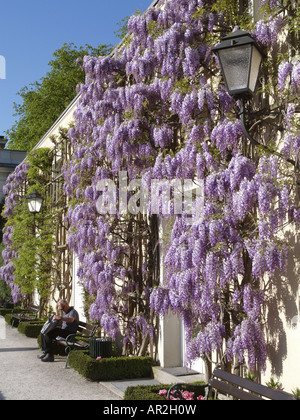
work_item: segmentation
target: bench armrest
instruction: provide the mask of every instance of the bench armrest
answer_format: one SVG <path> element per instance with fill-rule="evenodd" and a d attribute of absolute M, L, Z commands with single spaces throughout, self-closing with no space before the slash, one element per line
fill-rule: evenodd
<path fill-rule="evenodd" d="M 99 328 L 99 324 L 96 324 L 93 329 L 90 335 L 89 334 L 89 338 L 93 338 L 95 334 Z"/>
<path fill-rule="evenodd" d="M 90 338 L 93 338 L 99 327 L 99 325 L 95 325 L 93 329 L 90 334 L 91 335 L 86 336 L 80 335 L 82 334 L 75 333 L 68 335 L 66 339 L 66 345 L 71 347 L 75 344 L 76 340 L 80 340 L 84 342 Z M 86 348 L 90 347 L 89 346 L 89 342 L 87 341 L 86 344 Z"/>
<path fill-rule="evenodd" d="M 66 342 L 67 346 L 73 346 L 75 343 L 77 339 L 83 341 L 84 338 L 88 338 L 90 337 L 85 337 L 79 334 L 71 334 L 66 337 Z M 87 341 L 86 344 L 87 348 L 89 345 L 89 344 Z"/>

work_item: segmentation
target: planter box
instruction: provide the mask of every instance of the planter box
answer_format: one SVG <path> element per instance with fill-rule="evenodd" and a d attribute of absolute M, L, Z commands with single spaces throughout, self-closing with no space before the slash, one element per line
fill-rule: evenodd
<path fill-rule="evenodd" d="M 152 376 L 152 367 L 154 363 L 153 359 L 149 357 L 119 357 L 103 358 L 100 360 L 96 360 L 89 356 L 89 353 L 85 351 L 71 351 L 69 357 L 69 365 L 76 370 L 87 379 L 95 381 L 105 381 L 140 378 Z"/>
<path fill-rule="evenodd" d="M 13 310 L 18 310 L 18 308 L 13 309 L 7 308 L 0 308 L 0 316 L 1 316 L 5 317 L 7 314 L 11 314 Z M 22 310 L 20 309 L 19 309 L 20 311 Z"/>
<path fill-rule="evenodd" d="M 20 322 L 18 326 L 18 331 L 28 337 L 33 338 L 37 338 L 39 335 L 44 323 L 43 321 L 36 321 L 32 322 Z"/>

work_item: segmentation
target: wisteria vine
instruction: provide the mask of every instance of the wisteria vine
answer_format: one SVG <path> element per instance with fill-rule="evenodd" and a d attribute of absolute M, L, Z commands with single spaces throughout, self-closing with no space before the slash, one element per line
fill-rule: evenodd
<path fill-rule="evenodd" d="M 15 281 L 13 260 L 18 258 L 18 252 L 14 249 L 13 242 L 13 225 L 8 222 L 3 231 L 3 242 L 5 246 L 2 255 L 4 264 L 0 269 L 0 277 L 10 286 L 12 299 L 14 303 L 20 302 L 21 292 L 20 288 Z M 3 192 L 5 195 L 5 208 L 3 214 L 4 217 L 8 219 L 12 216 L 19 200 L 19 189 L 27 179 L 27 172 L 29 168 L 29 164 L 25 162 L 17 166 L 13 173 L 9 175 L 3 188 Z"/>
<path fill-rule="evenodd" d="M 287 221 L 300 222 L 299 208 L 294 199 L 296 181 L 292 170 L 283 159 L 246 148 L 234 102 L 220 82 L 219 71 L 212 53 L 212 47 L 237 24 L 211 0 L 175 0 L 163 2 L 163 7 L 150 8 L 145 14 L 134 16 L 128 22 L 128 36 L 121 47 L 115 50 L 114 56 L 97 58 L 86 57 L 83 66 L 86 73 L 86 83 L 80 87 L 81 95 L 76 113 L 76 123 L 69 133 L 74 149 L 74 158 L 64 169 L 66 194 L 76 199 L 70 209 L 71 232 L 70 243 L 82 263 L 78 274 L 89 293 L 96 297 L 91 309 L 92 317 L 100 320 L 107 333 L 114 336 L 128 323 L 125 340 L 136 344 L 137 331 L 150 332 L 152 325 L 151 313 L 140 313 L 137 308 L 128 318 L 128 306 L 123 302 L 127 292 L 136 288 L 136 279 L 130 279 L 131 266 L 123 267 L 121 261 L 125 254 L 131 252 L 129 244 L 116 239 L 111 224 L 121 224 L 123 216 L 105 217 L 97 215 L 96 202 L 100 195 L 96 187 L 99 180 L 116 178 L 119 171 L 126 170 L 130 180 L 140 176 L 148 187 L 153 179 L 202 179 L 205 184 L 205 202 L 202 216 L 192 227 L 187 224 L 184 215 L 176 217 L 165 259 L 165 278 L 151 290 L 147 289 L 144 296 L 155 313 L 166 315 L 170 309 L 184 320 L 189 363 L 199 356 L 208 357 L 213 350 L 222 351 L 225 342 L 227 361 L 237 358 L 242 364 L 247 354 L 249 366 L 265 368 L 266 348 L 261 320 L 261 310 L 266 298 L 260 285 L 266 273 L 271 276 L 278 271 L 285 273 L 289 245 L 279 235 Z M 291 57 L 278 65 L 278 89 L 269 93 L 284 100 L 286 114 L 281 123 L 286 129 L 284 139 L 278 137 L 278 132 L 270 132 L 271 136 L 286 157 L 299 158 L 299 126 L 296 122 L 296 103 L 291 96 L 299 94 L 299 60 Z M 264 1 L 265 17 L 252 28 L 252 35 L 262 47 L 269 49 L 269 61 L 273 62 L 272 52 L 278 48 L 279 35 L 285 28 L 284 14 L 288 11 L 281 3 Z M 154 269 L 143 260 L 144 268 L 142 277 Z"/>
<path fill-rule="evenodd" d="M 261 315 L 267 296 L 262 285 L 265 275 L 272 277 L 276 272 L 285 273 L 289 246 L 281 234 L 288 223 L 300 223 L 300 211 L 296 197 L 297 177 L 292 166 L 283 158 L 252 147 L 243 136 L 235 102 L 227 93 L 220 77 L 220 70 L 211 49 L 241 23 L 246 21 L 252 35 L 268 55 L 263 74 L 260 96 L 281 106 L 282 112 L 278 119 L 280 130 L 266 118 L 255 124 L 255 136 L 298 163 L 300 134 L 297 112 L 300 83 L 299 43 L 292 43 L 299 35 L 295 14 L 296 2 L 265 0 L 261 2 L 264 12 L 263 18 L 254 24 L 246 13 L 233 15 L 227 0 L 174 0 L 159 2 L 157 6 L 129 19 L 127 37 L 110 57 L 85 57 L 83 64 L 87 81 L 79 87 L 81 93 L 75 116 L 75 124 L 68 133 L 74 150 L 73 158 L 64 166 L 65 192 L 69 198 L 69 245 L 78 255 L 80 266 L 78 274 L 88 294 L 93 298 L 89 316 L 98 321 L 109 336 L 123 335 L 125 347 L 142 352 L 148 342 L 141 338 L 154 339 L 157 327 L 155 314 L 166 315 L 171 310 L 184 320 L 188 363 L 200 356 L 209 360 L 212 351 L 221 352 L 228 362 L 236 360 L 244 364 L 246 356 L 251 368 L 265 368 L 267 355 Z M 98 181 L 109 180 L 117 183 L 119 171 L 127 171 L 129 181 L 139 177 L 149 188 L 152 180 L 191 179 L 203 180 L 205 187 L 205 200 L 201 217 L 190 227 L 184 214 L 176 216 L 164 260 L 164 278 L 159 280 L 157 265 L 156 215 L 132 215 L 99 215 L 96 204 L 101 194 L 97 187 Z M 281 38 L 292 32 L 290 53 L 281 52 Z"/>
<path fill-rule="evenodd" d="M 41 309 L 50 296 L 51 274 L 51 262 L 53 255 L 53 228 L 55 224 L 47 209 L 47 198 L 45 197 L 40 214 L 36 215 L 34 220 L 33 216 L 28 210 L 28 206 L 24 197 L 33 190 L 44 192 L 44 187 L 48 180 L 52 161 L 49 157 L 49 149 L 40 149 L 28 154 L 26 160 L 17 166 L 13 173 L 8 176 L 6 184 L 3 189 L 6 196 L 3 216 L 7 219 L 3 233 L 3 242 L 5 247 L 2 253 L 4 263 L 0 270 L 0 276 L 11 287 L 11 295 L 14 303 L 26 304 L 31 298 L 32 293 L 36 290 L 39 295 Z M 38 236 L 36 233 L 38 228 Z"/>

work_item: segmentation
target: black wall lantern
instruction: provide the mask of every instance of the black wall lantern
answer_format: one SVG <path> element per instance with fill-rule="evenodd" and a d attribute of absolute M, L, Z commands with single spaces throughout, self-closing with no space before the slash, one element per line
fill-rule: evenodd
<path fill-rule="evenodd" d="M 221 43 L 212 50 L 217 54 L 221 66 L 224 79 L 227 89 L 230 95 L 236 98 L 247 98 L 252 96 L 255 92 L 256 88 L 263 56 L 263 54 L 253 39 L 248 32 L 239 30 L 222 39 Z"/>
<path fill-rule="evenodd" d="M 253 97 L 256 90 L 262 62 L 265 56 L 255 41 L 248 32 L 242 30 L 238 30 L 223 38 L 221 43 L 212 50 L 218 57 L 226 87 L 229 94 L 239 101 L 240 110 L 239 115 L 243 131 L 246 137 L 250 140 L 252 144 L 280 157 L 284 158 L 281 154 L 260 143 L 253 138 L 246 127 L 245 120 L 245 102 Z M 254 114 L 258 115 L 276 113 L 282 113 L 267 110 L 263 110 Z M 297 163 L 291 159 L 285 159 L 296 167 Z"/>

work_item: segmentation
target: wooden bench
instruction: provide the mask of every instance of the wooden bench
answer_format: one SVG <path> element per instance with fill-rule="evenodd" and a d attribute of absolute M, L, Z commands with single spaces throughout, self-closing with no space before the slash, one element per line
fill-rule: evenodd
<path fill-rule="evenodd" d="M 41 307 L 32 304 L 27 307 L 27 309 L 23 310 L 20 312 L 16 313 L 12 312 L 11 325 L 13 328 L 14 326 L 16 321 L 23 322 L 29 321 L 33 321 L 37 319 L 40 308 Z"/>
<path fill-rule="evenodd" d="M 173 397 L 183 399 L 181 392 L 180 391 L 182 387 L 188 390 L 192 387 L 193 389 L 198 388 L 203 391 L 206 390 L 205 397 L 207 400 L 212 388 L 224 394 L 232 397 L 238 400 L 296 400 L 296 398 L 292 395 L 282 391 L 272 389 L 268 387 L 229 373 L 220 369 L 216 368 L 207 384 L 203 385 L 195 385 L 184 383 L 172 385 L 168 391 L 167 399 L 171 399 L 173 392 Z"/>
<path fill-rule="evenodd" d="M 68 365 L 68 360 L 70 352 L 74 350 L 89 350 L 89 339 L 94 337 L 100 325 L 93 325 L 79 321 L 79 326 L 76 334 L 71 334 L 65 339 L 56 339 L 55 341 L 59 344 L 65 347 L 65 351 L 67 356 L 65 367 L 66 369 Z"/>

